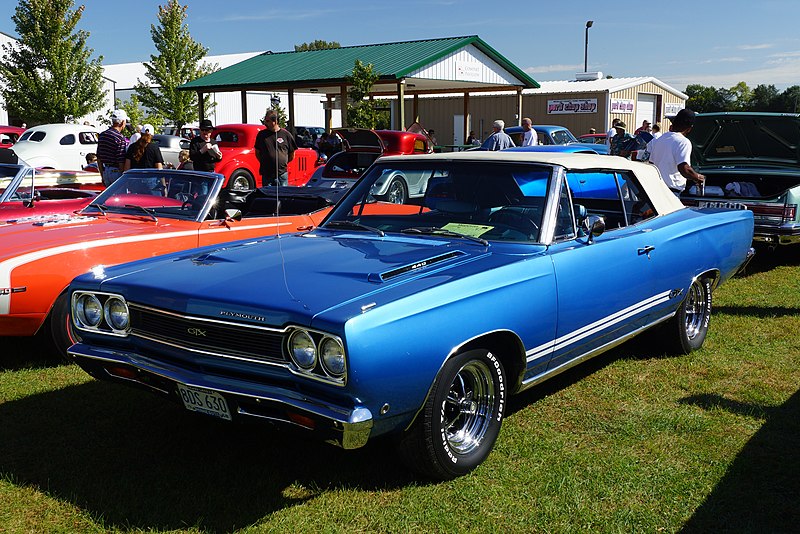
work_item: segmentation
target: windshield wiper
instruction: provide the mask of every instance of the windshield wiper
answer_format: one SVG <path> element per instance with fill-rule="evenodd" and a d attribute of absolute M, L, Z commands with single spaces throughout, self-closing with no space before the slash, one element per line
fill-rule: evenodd
<path fill-rule="evenodd" d="M 98 209 L 104 216 L 107 215 L 108 208 L 106 205 L 102 204 L 90 204 L 90 205 L 86 207 L 94 207 Z"/>
<path fill-rule="evenodd" d="M 485 239 L 478 237 L 453 231 L 438 227 L 413 227 L 401 230 L 401 233 L 428 235 L 434 235 L 467 239 L 481 244 L 484 246 L 488 246 L 489 242 Z"/>
<path fill-rule="evenodd" d="M 140 210 L 153 219 L 154 222 L 158 222 L 158 219 L 156 215 L 154 210 L 139 205 L 127 204 L 123 207 L 128 208 L 132 208 Z"/>
<path fill-rule="evenodd" d="M 367 231 L 374 233 L 384 238 L 385 234 L 382 230 L 377 228 L 365 225 L 351 221 L 331 221 L 326 223 L 323 228 L 331 227 L 334 228 L 346 228 Z"/>

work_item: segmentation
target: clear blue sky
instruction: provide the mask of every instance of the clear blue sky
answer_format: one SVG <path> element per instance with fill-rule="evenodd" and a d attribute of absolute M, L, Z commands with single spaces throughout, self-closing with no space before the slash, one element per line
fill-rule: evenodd
<path fill-rule="evenodd" d="M 583 71 L 585 22 L 592 19 L 595 23 L 589 31 L 589 69 L 616 77 L 654 76 L 682 91 L 691 82 L 725 88 L 744 80 L 751 88 L 761 83 L 776 85 L 781 90 L 800 83 L 800 0 L 761 0 L 757 2 L 737 0 L 653 0 L 641 2 L 587 1 L 492 1 L 418 0 L 376 1 L 339 0 L 296 2 L 182 0 L 189 5 L 187 21 L 191 35 L 209 49 L 209 54 L 292 50 L 294 45 L 318 39 L 341 42 L 342 46 L 468 35 L 477 35 L 537 80 L 571 80 L 576 72 Z M 76 0 L 75 4 L 87 6 L 79 26 L 90 33 L 89 44 L 106 64 L 147 61 L 154 49 L 150 35 L 150 26 L 157 23 L 157 8 L 167 0 Z M 18 1 L 2 0 L 0 4 L 0 31 L 16 37 L 15 25 L 11 19 Z"/>

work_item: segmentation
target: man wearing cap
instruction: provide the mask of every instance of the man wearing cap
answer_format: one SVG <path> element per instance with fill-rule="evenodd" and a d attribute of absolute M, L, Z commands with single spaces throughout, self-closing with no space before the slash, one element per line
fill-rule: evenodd
<path fill-rule="evenodd" d="M 288 186 L 288 163 L 292 161 L 297 147 L 295 140 L 291 133 L 279 125 L 277 112 L 269 108 L 266 113 L 263 122 L 266 128 L 258 132 L 255 140 L 254 147 L 260 166 L 259 170 L 262 178 L 262 186 L 275 185 Z"/>
<path fill-rule="evenodd" d="M 487 137 L 481 146 L 481 150 L 499 151 L 508 148 L 516 146 L 510 136 L 504 132 L 504 120 L 495 120 L 493 123 L 493 133 Z"/>
<path fill-rule="evenodd" d="M 214 127 L 212 121 L 205 119 L 200 122 L 199 127 L 201 134 L 192 138 L 189 147 L 189 155 L 193 165 L 194 170 L 210 172 L 214 172 L 216 162 L 221 161 L 222 157 L 221 151 L 217 145 L 216 141 L 212 139 L 212 134 Z"/>
<path fill-rule="evenodd" d="M 110 186 L 121 175 L 125 162 L 127 143 L 125 138 L 121 132 L 124 128 L 128 119 L 126 112 L 121 109 L 113 110 L 111 117 L 112 125 L 98 136 L 97 159 L 98 157 L 98 168 L 102 175 L 104 186 Z"/>
<path fill-rule="evenodd" d="M 690 109 L 681 109 L 672 121 L 668 132 L 653 140 L 648 144 L 647 149 L 650 154 L 650 162 L 657 166 L 662 178 L 670 189 L 677 195 L 693 184 L 702 184 L 705 180 L 705 176 L 695 171 L 690 164 L 692 148 L 691 142 L 686 136 L 692 129 L 696 114 Z"/>
<path fill-rule="evenodd" d="M 650 122 L 646 120 L 643 120 L 643 122 L 641 126 L 635 130 L 634 135 L 634 136 L 638 135 L 643 132 L 651 133 L 650 132 Z"/>
<path fill-rule="evenodd" d="M 630 148 L 633 138 L 626 130 L 627 126 L 624 122 L 618 121 L 614 128 L 616 133 L 611 139 L 609 153 L 612 155 L 620 156 L 626 158 L 630 158 Z"/>

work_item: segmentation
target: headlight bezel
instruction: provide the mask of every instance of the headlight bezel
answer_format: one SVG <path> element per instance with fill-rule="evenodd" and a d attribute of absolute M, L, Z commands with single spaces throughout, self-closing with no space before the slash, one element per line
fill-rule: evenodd
<path fill-rule="evenodd" d="M 130 319 L 130 311 L 126 299 L 120 294 L 87 290 L 76 290 L 72 292 L 71 300 L 70 313 L 73 326 L 80 331 L 123 337 L 128 336 L 131 330 Z M 122 328 L 111 320 L 109 307 L 118 301 L 123 305 L 127 315 L 127 322 Z M 95 302 L 99 307 L 99 320 L 94 324 L 86 319 L 85 302 Z"/>
<path fill-rule="evenodd" d="M 306 371 L 311 371 L 317 366 L 318 360 L 318 351 L 316 343 L 311 335 L 307 330 L 301 329 L 295 329 L 289 336 L 287 342 L 287 346 L 289 353 L 290 360 L 301 370 Z M 307 342 L 307 346 L 306 350 L 312 350 L 310 362 L 300 362 L 296 356 L 296 347 L 292 345 L 294 341 L 303 342 Z"/>
<path fill-rule="evenodd" d="M 342 379 L 346 373 L 347 367 L 344 347 L 340 339 L 329 335 L 323 337 L 319 344 L 318 354 L 323 369 L 330 377 L 338 380 Z M 326 348 L 332 344 L 337 353 L 332 356 L 334 358 L 341 358 L 341 363 L 337 363 L 336 369 L 327 357 Z"/>
<path fill-rule="evenodd" d="M 348 367 L 345 346 L 342 340 L 339 336 L 326 332 L 300 326 L 289 326 L 286 331 L 286 340 L 284 344 L 289 370 L 294 374 L 342 387 L 346 384 Z M 315 353 L 314 363 L 313 367 L 302 367 L 296 362 L 292 349 L 293 339 L 302 334 L 312 340 Z M 323 344 L 327 344 L 334 343 L 341 353 L 341 373 L 330 362 L 323 362 Z"/>

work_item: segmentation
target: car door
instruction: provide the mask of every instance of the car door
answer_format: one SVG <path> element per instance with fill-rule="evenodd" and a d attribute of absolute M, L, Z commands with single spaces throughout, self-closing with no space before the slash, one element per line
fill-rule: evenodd
<path fill-rule="evenodd" d="M 674 297 L 671 291 L 659 289 L 658 279 L 668 266 L 666 257 L 657 253 L 669 229 L 652 224 L 655 214 L 631 177 L 604 170 L 590 173 L 568 173 L 566 179 L 570 184 L 576 183 L 575 199 L 563 184 L 559 198 L 560 221 L 557 225 L 551 252 L 557 283 L 558 304 L 556 337 L 549 369 L 553 369 L 625 338 L 643 327 L 664 317 Z M 585 210 L 585 215 L 596 215 L 605 218 L 607 229 L 604 233 L 591 239 L 576 226 Z"/>

